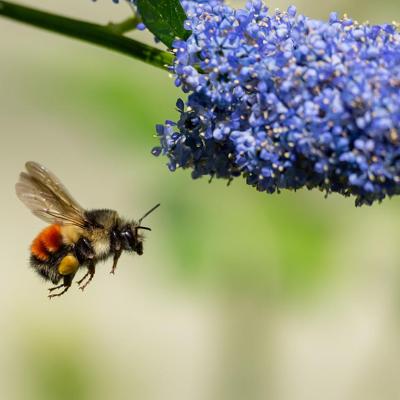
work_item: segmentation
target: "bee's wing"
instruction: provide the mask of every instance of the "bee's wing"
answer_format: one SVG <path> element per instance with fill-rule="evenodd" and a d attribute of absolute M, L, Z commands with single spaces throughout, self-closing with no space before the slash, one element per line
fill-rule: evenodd
<path fill-rule="evenodd" d="M 71 224 L 83 227 L 87 224 L 84 214 L 84 210 L 72 197 L 64 186 L 55 175 L 40 164 L 31 161 L 26 163 L 26 168 L 28 172 L 22 172 L 16 186 L 16 193 L 20 200 L 37 216 L 46 222 L 62 224 Z"/>

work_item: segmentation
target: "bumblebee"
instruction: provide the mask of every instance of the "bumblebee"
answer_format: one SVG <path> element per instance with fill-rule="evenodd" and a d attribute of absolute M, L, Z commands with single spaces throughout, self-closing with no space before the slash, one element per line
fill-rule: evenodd
<path fill-rule="evenodd" d="M 105 209 L 86 210 L 80 206 L 56 176 L 46 168 L 38 163 L 30 161 L 26 163 L 26 172 L 21 172 L 16 187 L 16 195 L 37 217 L 51 224 L 41 231 L 33 241 L 30 248 L 30 263 L 33 269 L 46 280 L 50 281 L 57 286 L 49 288 L 49 298 L 60 296 L 68 291 L 79 268 L 87 268 L 87 272 L 77 283 L 80 289 L 84 290 L 94 277 L 96 264 L 113 256 L 113 262 L 111 273 L 115 273 L 118 261 L 123 251 L 132 252 L 142 255 L 144 237 L 142 231 L 152 229 L 141 225 L 141 221 L 161 205 L 158 204 L 145 213 L 137 222 L 122 219 L 115 210 Z"/>

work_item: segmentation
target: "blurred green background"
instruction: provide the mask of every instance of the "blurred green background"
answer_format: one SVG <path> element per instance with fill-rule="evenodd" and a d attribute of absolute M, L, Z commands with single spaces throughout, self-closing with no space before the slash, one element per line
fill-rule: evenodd
<path fill-rule="evenodd" d="M 223 181 L 192 180 L 188 171 L 169 173 L 165 159 L 152 157 L 149 150 L 156 144 L 154 125 L 176 117 L 175 102 L 180 93 L 165 72 L 115 53 L 0 18 L 0 121 L 1 235 L 2 277 L 0 281 L 0 398 L 12 400 L 89 399 L 188 399 L 262 399 L 287 400 L 340 399 L 400 399 L 400 292 L 399 199 L 386 200 L 383 204 L 355 209 L 353 200 L 306 191 L 276 195 L 261 195 L 237 179 L 229 188 Z M 28 245 L 44 224 L 29 213 L 15 196 L 13 187 L 26 160 L 37 160 L 55 171 L 85 208 L 108 207 L 117 209 L 123 215 L 136 218 L 158 201 L 163 206 L 147 220 L 153 231 L 149 233 L 143 257 L 122 256 L 116 276 L 109 275 L 110 263 L 99 266 L 94 281 L 83 294 L 75 287 L 65 296 L 52 302 L 47 299 L 46 285 L 28 268 Z M 396 1 L 325 1 L 298 0 L 294 3 L 302 14 L 326 19 L 330 11 L 346 12 L 358 21 L 389 22 L 400 17 L 400 4 Z M 27 0 L 23 3 L 84 19 L 105 23 L 122 19 L 130 13 L 127 4 L 113 5 L 111 1 L 68 0 Z M 286 8 L 292 1 L 270 1 L 270 8 Z M 143 31 L 132 35 L 142 40 L 150 40 Z"/>

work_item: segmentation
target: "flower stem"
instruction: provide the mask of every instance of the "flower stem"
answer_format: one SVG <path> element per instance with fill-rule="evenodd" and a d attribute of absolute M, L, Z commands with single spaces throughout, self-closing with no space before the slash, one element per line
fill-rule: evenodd
<path fill-rule="evenodd" d="M 160 50 L 124 36 L 117 32 L 123 33 L 127 29 L 132 27 L 131 22 L 127 25 L 122 25 L 123 29 L 116 32 L 113 26 L 115 25 L 104 26 L 61 16 L 4 1 L 0 1 L 0 15 L 17 21 L 22 22 L 41 28 L 75 38 L 119 52 L 147 63 L 162 69 L 167 69 L 168 65 L 172 64 L 174 56 L 168 52 Z M 135 21 L 132 17 L 130 20 Z"/>

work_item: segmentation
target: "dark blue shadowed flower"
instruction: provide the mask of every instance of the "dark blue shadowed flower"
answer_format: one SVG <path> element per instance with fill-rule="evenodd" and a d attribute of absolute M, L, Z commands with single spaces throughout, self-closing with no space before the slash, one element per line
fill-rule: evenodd
<path fill-rule="evenodd" d="M 336 192 L 346 196 L 356 196 L 356 205 L 367 204 L 400 193 L 400 35 L 393 25 L 362 25 L 348 18 L 340 19 L 333 12 L 328 22 L 316 21 L 297 14 L 293 6 L 286 11 L 268 15 L 268 9 L 258 0 L 249 1 L 245 8 L 236 10 L 216 0 L 204 2 L 186 1 L 182 2 L 188 16 L 185 27 L 193 32 L 187 41 L 178 40 L 174 42 L 175 62 L 172 68 L 176 83 L 188 96 L 187 101 L 178 100 L 179 119 L 175 124 L 170 122 L 157 128 L 161 146 L 152 151 L 156 155 L 163 154 L 169 157 L 169 169 L 191 168 L 193 178 L 209 175 L 230 180 L 241 175 L 258 190 L 272 193 L 280 189 L 317 188 L 326 192 Z"/>

